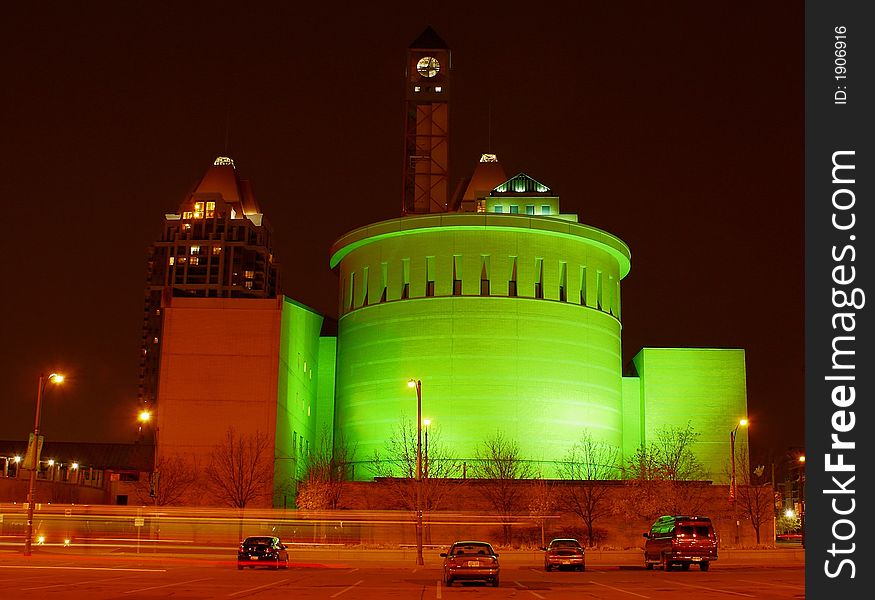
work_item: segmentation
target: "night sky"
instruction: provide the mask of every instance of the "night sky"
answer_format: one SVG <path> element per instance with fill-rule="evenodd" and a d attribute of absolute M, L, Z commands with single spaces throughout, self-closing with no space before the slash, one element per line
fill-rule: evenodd
<path fill-rule="evenodd" d="M 612 232 L 632 248 L 632 270 L 622 284 L 624 364 L 643 346 L 738 347 L 746 349 L 752 451 L 778 454 L 803 442 L 803 6 L 802 2 L 711 5 L 703 2 L 478 2 L 349 3 L 244 2 L 233 4 L 104 2 L 6 6 L 0 29 L 3 51 L 0 99 L 2 191 L 6 217 L 3 233 L 3 359 L 0 363 L 0 439 L 25 439 L 32 428 L 39 372 L 64 371 L 69 380 L 43 397 L 43 431 L 49 441 L 130 441 L 136 438 L 135 416 L 147 249 L 160 235 L 164 213 L 174 212 L 217 155 L 231 155 L 273 225 L 284 293 L 336 319 L 337 276 L 328 269 L 328 246 L 347 230 L 400 215 L 405 49 L 430 23 L 454 51 L 450 117 L 451 191 L 485 151 L 495 151 L 510 177 L 522 170 L 559 194 L 563 212 L 577 212 L 582 222 Z"/>

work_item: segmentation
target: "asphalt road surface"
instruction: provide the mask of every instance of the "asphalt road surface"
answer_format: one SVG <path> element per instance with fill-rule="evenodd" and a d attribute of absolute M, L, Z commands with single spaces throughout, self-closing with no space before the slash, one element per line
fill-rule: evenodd
<path fill-rule="evenodd" d="M 796 566 L 776 568 L 714 565 L 708 573 L 694 567 L 688 571 L 647 571 L 643 569 L 588 568 L 586 572 L 545 572 L 540 567 L 514 565 L 502 567 L 500 587 L 494 588 L 478 583 L 467 583 L 447 588 L 442 583 L 441 570 L 433 566 L 400 565 L 391 567 L 380 567 L 348 565 L 294 564 L 288 570 L 246 569 L 238 572 L 235 562 L 166 557 L 149 560 L 100 557 L 25 557 L 8 554 L 0 556 L 0 597 L 14 599 L 148 600 L 170 598 L 176 600 L 266 598 L 286 598 L 322 600 L 465 599 L 574 600 L 585 599 L 618 600 L 683 598 L 704 600 L 733 598 L 784 599 L 804 598 L 804 568 Z"/>

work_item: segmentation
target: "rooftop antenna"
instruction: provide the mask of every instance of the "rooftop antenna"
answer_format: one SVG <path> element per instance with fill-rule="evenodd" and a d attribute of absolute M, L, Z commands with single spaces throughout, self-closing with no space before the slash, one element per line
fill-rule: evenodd
<path fill-rule="evenodd" d="M 229 101 L 227 109 L 226 118 L 226 125 L 224 145 L 224 155 L 229 156 L 230 135 L 231 106 Z"/>
<path fill-rule="evenodd" d="M 492 131 L 491 114 L 491 99 L 488 104 L 488 132 L 487 147 L 487 151 L 491 153 L 492 152 L 491 129 Z"/>

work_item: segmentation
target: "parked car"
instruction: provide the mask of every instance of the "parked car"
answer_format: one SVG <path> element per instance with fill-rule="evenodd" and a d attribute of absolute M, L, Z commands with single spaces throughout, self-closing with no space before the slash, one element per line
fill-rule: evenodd
<path fill-rule="evenodd" d="M 453 543 L 448 551 L 439 555 L 444 558 L 443 566 L 444 582 L 447 587 L 451 587 L 455 581 L 483 581 L 495 587 L 499 586 L 500 565 L 498 559 L 498 555 L 489 543 L 480 541 L 458 541 Z"/>
<path fill-rule="evenodd" d="M 278 537 L 268 536 L 255 536 L 245 538 L 239 546 L 237 558 L 237 567 L 239 571 L 246 567 L 253 568 L 260 566 L 272 569 L 282 568 L 287 569 L 289 565 L 289 556 L 286 547 Z"/>
<path fill-rule="evenodd" d="M 652 569 L 655 564 L 659 564 L 667 572 L 675 565 L 680 565 L 683 570 L 688 570 L 691 564 L 696 563 L 702 571 L 707 571 L 712 561 L 717 560 L 717 540 L 710 518 L 701 516 L 662 516 L 652 526 L 650 532 L 643 534 L 646 539 L 644 550 L 645 569 Z"/>
<path fill-rule="evenodd" d="M 539 548 L 545 552 L 544 559 L 544 565 L 545 571 L 551 571 L 554 567 L 558 569 L 567 568 L 581 571 L 585 571 L 585 553 L 584 549 L 580 544 L 577 539 L 569 538 L 558 538 L 552 540 L 547 547 Z"/>

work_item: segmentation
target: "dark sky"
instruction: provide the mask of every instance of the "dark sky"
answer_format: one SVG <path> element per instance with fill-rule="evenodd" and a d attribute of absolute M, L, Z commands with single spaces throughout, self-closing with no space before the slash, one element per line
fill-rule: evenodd
<path fill-rule="evenodd" d="M 147 247 L 160 236 L 163 213 L 176 211 L 181 200 L 225 146 L 229 121 L 229 151 L 273 225 L 285 294 L 336 318 L 337 276 L 328 269 L 328 248 L 344 231 L 400 215 L 404 55 L 408 45 L 430 23 L 452 48 L 451 185 L 471 171 L 482 151 L 496 151 L 509 175 L 524 171 L 559 192 L 564 212 L 577 212 L 582 222 L 616 233 L 632 250 L 632 271 L 622 283 L 624 364 L 643 346 L 740 347 L 746 349 L 752 449 L 780 451 L 803 443 L 803 4 L 671 2 L 449 2 L 296 3 L 51 3 L 52 8 L 6 7 L 0 28 L 3 51 L 0 96 L 2 195 L 6 209 L 3 243 L 3 359 L 0 363 L 0 439 L 24 439 L 32 427 L 39 372 L 65 371 L 68 384 L 45 395 L 43 431 L 53 441 L 133 441 Z"/>

